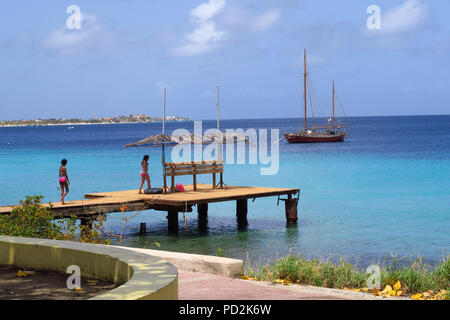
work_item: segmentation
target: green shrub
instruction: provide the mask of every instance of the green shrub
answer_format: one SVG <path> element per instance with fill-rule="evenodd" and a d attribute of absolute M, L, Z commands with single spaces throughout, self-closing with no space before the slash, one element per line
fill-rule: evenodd
<path fill-rule="evenodd" d="M 333 288 L 350 288 L 361 289 L 366 287 L 366 282 L 367 276 L 364 270 L 360 270 L 355 266 L 341 259 L 337 265 L 330 261 L 310 260 L 304 259 L 301 255 L 297 256 L 290 255 L 260 267 L 252 267 L 251 263 L 247 263 L 245 272 L 246 276 L 260 280 L 266 280 L 275 281 L 279 279 L 301 284 Z M 434 267 L 424 264 L 421 258 L 407 264 L 399 265 L 394 261 L 391 265 L 381 268 L 381 286 L 383 289 L 387 285 L 393 286 L 397 281 L 400 281 L 403 289 L 410 293 L 423 292 L 429 290 L 437 291 L 446 290 L 450 287 L 450 255 Z"/>
<path fill-rule="evenodd" d="M 270 265 L 266 265 L 261 268 L 256 269 L 248 268 L 247 275 L 262 280 L 269 280 L 273 281 L 277 279 L 286 279 L 290 281 L 302 284 L 333 288 L 352 287 L 361 287 L 365 282 L 365 274 L 360 273 L 353 265 L 342 260 L 336 265 L 329 261 L 322 262 L 316 259 L 312 260 L 307 260 L 300 256 L 287 256 L 276 261 Z"/>
<path fill-rule="evenodd" d="M 223 249 L 219 247 L 220 248 L 217 248 L 216 252 L 216 256 L 220 257 L 224 257 L 224 251 Z"/>
<path fill-rule="evenodd" d="M 109 243 L 109 239 L 103 239 L 99 231 L 100 225 L 96 224 L 91 231 L 87 226 L 78 226 L 76 219 L 56 219 L 50 209 L 41 205 L 42 196 L 33 196 L 27 197 L 24 201 L 20 201 L 20 206 L 14 207 L 10 214 L 0 215 L 0 235 L 34 238 L 76 241 L 94 243 Z"/>

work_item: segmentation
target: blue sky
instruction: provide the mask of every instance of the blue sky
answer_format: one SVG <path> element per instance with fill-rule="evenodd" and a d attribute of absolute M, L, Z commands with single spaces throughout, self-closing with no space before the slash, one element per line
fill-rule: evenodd
<path fill-rule="evenodd" d="M 221 86 L 221 115 L 223 119 L 245 118 L 298 117 L 301 113 L 303 48 L 308 51 L 313 93 L 313 104 L 325 115 L 331 104 L 331 82 L 335 79 L 338 94 L 347 114 L 352 116 L 426 114 L 448 114 L 450 97 L 450 23 L 448 19 L 449 1 L 399 0 L 314 0 L 82 0 L 72 1 L 52 0 L 32 1 L 16 0 L 2 3 L 0 25 L 0 119 L 21 119 L 57 117 L 80 117 L 84 118 L 144 113 L 157 116 L 161 114 L 162 88 L 168 88 L 168 114 L 186 116 L 195 119 L 215 119 L 215 86 Z M 81 30 L 68 30 L 65 24 L 70 15 L 65 11 L 69 5 L 78 5 L 82 12 Z M 381 8 L 381 30 L 367 30 L 367 6 L 374 4 Z"/>

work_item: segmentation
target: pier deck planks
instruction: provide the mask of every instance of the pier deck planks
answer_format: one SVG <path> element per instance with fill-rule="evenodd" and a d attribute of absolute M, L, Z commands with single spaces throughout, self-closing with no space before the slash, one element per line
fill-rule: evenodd
<path fill-rule="evenodd" d="M 138 194 L 138 190 L 130 190 L 110 192 L 85 194 L 85 200 L 66 201 L 65 205 L 58 203 L 53 203 L 53 210 L 55 215 L 70 216 L 87 216 L 115 212 L 119 212 L 121 207 L 126 204 L 129 211 L 148 210 L 152 210 L 166 211 L 170 208 L 175 207 L 183 211 L 183 208 L 187 208 L 197 204 L 220 202 L 238 200 L 287 195 L 295 195 L 301 191 L 297 189 L 262 187 L 229 186 L 223 189 L 212 189 L 212 185 L 202 184 L 198 184 L 197 191 L 193 191 L 193 185 L 185 186 L 185 192 L 147 195 L 145 194 Z M 11 212 L 12 208 L 10 205 L 6 207 L 0 207 L 0 214 L 7 214 Z M 46 207 L 50 204 L 42 204 Z"/>

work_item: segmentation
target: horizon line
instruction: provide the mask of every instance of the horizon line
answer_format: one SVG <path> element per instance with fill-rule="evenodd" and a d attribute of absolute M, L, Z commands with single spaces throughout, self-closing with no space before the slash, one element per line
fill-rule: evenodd
<path fill-rule="evenodd" d="M 335 118 L 366 118 L 389 117 L 420 117 L 443 116 L 450 116 L 450 112 L 449 114 L 421 114 L 399 115 L 375 115 L 353 116 L 341 116 Z M 220 119 L 221 121 L 230 120 L 256 120 L 285 119 L 304 119 L 304 117 L 270 117 L 272 118 L 266 117 L 268 118 L 224 118 Z M 175 116 L 181 118 L 187 118 L 183 121 L 217 121 L 217 118 L 205 119 L 194 119 L 188 118 L 184 116 Z M 10 120 L 0 119 L 0 121 L 32 121 L 37 119 L 16 119 Z M 76 118 L 71 117 L 63 119 L 77 119 L 82 120 L 103 119 L 101 118 Z M 57 118 L 36 118 L 42 120 L 49 120 L 51 119 L 60 120 L 64 118 L 55 119 Z M 155 123 L 162 122 L 162 121 L 145 122 L 141 123 Z M 314 117 L 319 119 L 322 118 L 331 118 L 329 117 Z M 154 118 L 163 118 L 158 116 L 151 116 Z M 138 121 L 133 123 L 139 123 Z M 127 124 L 126 122 L 121 124 Z M 171 120 L 165 120 L 168 121 L 173 121 Z M 312 118 L 311 116 L 307 118 Z"/>

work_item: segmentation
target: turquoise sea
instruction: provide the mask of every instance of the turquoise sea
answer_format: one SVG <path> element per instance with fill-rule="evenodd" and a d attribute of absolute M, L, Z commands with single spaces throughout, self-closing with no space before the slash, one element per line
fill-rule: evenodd
<path fill-rule="evenodd" d="M 209 210 L 208 229 L 198 229 L 196 211 L 187 214 L 187 225 L 180 213 L 180 230 L 178 235 L 168 235 L 166 213 L 150 211 L 143 213 L 129 223 L 126 232 L 125 245 L 158 249 L 154 242 L 161 244 L 160 249 L 215 255 L 219 247 L 228 257 L 247 258 L 262 263 L 290 252 L 302 254 L 307 257 L 332 258 L 342 256 L 363 265 L 390 257 L 392 253 L 402 257 L 423 256 L 429 263 L 435 263 L 450 252 L 450 116 L 404 116 L 400 117 L 367 117 L 349 118 L 351 125 L 350 134 L 344 143 L 318 144 L 290 144 L 280 141 L 280 168 L 278 174 L 271 176 L 261 176 L 258 165 L 227 165 L 225 169 L 225 182 L 229 185 L 288 187 L 301 187 L 298 227 L 286 228 L 283 203 L 277 208 L 277 198 L 258 199 L 254 202 L 249 201 L 249 227 L 245 230 L 238 230 L 234 202 L 211 204 Z M 43 194 L 46 201 L 57 201 L 59 197 L 58 182 L 58 169 L 61 158 L 67 158 L 71 189 L 67 200 L 81 199 L 85 193 L 131 189 L 138 189 L 140 162 L 144 154 L 149 153 L 152 186 L 162 185 L 161 164 L 161 150 L 157 148 L 125 149 L 124 145 L 161 132 L 161 123 L 146 124 L 80 125 L 71 130 L 66 126 L 7 128 L 0 128 L 0 205 L 16 204 L 27 195 Z M 300 119 L 261 119 L 257 120 L 222 120 L 221 128 L 279 128 L 281 133 L 295 131 L 299 126 Z M 121 213 L 108 215 L 107 226 L 113 230 L 118 230 L 121 222 Z M 167 124 L 168 133 L 177 127 L 193 130 L 193 122 L 172 122 Z M 146 236 L 138 236 L 139 222 L 147 222 L 150 233 Z M 203 121 L 203 128 L 215 127 L 215 121 Z M 198 178 L 200 182 L 210 183 L 210 175 Z M 185 177 L 182 182 L 186 184 L 191 180 Z"/>

